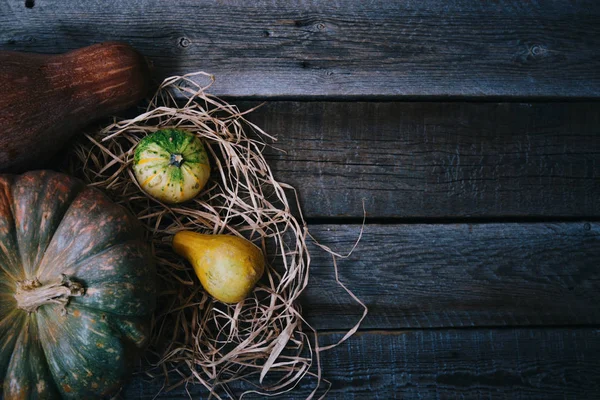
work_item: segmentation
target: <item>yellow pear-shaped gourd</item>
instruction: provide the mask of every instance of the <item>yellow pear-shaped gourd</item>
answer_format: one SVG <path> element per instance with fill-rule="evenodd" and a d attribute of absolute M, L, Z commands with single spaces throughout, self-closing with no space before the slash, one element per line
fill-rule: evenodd
<path fill-rule="evenodd" d="M 226 303 L 238 303 L 247 297 L 263 274 L 265 263 L 263 253 L 256 245 L 245 239 L 236 236 L 226 235 L 216 235 L 202 234 L 190 231 L 181 231 L 174 236 L 172 246 L 176 253 L 186 258 L 192 265 L 202 285 L 207 292 L 216 299 Z"/>

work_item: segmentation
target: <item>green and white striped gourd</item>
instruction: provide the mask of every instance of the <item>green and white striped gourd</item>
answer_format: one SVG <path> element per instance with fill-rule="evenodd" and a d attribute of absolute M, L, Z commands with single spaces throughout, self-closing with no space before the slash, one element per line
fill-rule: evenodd
<path fill-rule="evenodd" d="M 210 166 L 207 153 L 200 139 L 188 131 L 177 129 L 163 129 L 149 135 L 140 141 L 136 147 L 133 164 L 133 170 L 136 178 L 141 188 L 150 195 L 160 201 L 167 203 L 179 203 L 187 201 L 195 197 L 207 183 L 210 173 Z"/>

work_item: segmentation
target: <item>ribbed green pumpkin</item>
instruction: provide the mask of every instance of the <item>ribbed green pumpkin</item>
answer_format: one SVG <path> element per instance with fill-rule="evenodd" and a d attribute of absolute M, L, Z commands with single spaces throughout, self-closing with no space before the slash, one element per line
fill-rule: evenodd
<path fill-rule="evenodd" d="M 155 306 L 155 270 L 148 246 L 142 239 L 142 230 L 137 221 L 103 194 L 66 175 L 48 171 L 35 171 L 18 176 L 0 175 L 0 377 L 3 381 L 3 399 L 94 399 L 113 392 L 131 370 L 136 355 L 147 340 L 150 316 Z"/>

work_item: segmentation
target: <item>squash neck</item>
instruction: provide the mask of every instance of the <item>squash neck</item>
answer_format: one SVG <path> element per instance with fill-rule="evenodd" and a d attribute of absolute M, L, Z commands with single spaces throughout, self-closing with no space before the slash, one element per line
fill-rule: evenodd
<path fill-rule="evenodd" d="M 45 71 L 44 77 L 55 91 L 61 89 L 65 92 L 64 99 L 69 101 L 70 113 L 74 114 L 81 113 L 94 116 L 107 115 L 135 104 L 144 97 L 148 90 L 148 84 L 146 78 L 149 74 L 149 64 L 143 57 L 129 46 L 123 43 L 107 42 L 78 49 L 66 54 L 52 56 L 44 65 Z"/>
<path fill-rule="evenodd" d="M 28 280 L 17 282 L 17 288 L 14 297 L 17 302 L 17 307 L 29 313 L 35 312 L 40 307 L 47 304 L 59 304 L 63 306 L 63 313 L 66 313 L 66 307 L 71 297 L 82 296 L 85 294 L 85 289 L 81 283 L 73 281 L 66 275 L 62 274 L 60 279 L 44 285 L 36 278 L 32 280 Z"/>

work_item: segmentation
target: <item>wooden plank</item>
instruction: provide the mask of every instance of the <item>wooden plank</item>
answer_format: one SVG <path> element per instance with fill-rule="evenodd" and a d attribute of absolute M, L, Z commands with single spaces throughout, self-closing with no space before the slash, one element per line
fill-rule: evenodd
<path fill-rule="evenodd" d="M 600 217 L 600 103 L 421 103 L 387 102 L 363 103 L 339 102 L 270 102 L 247 118 L 279 138 L 276 146 L 286 152 L 269 151 L 269 159 L 278 179 L 293 185 L 299 190 L 305 215 L 309 217 L 363 217 L 362 200 L 369 217 L 401 218 L 510 217 Z M 243 110 L 254 103 L 240 103 Z"/>
<path fill-rule="evenodd" d="M 466 0 L 439 1 L 433 0 L 391 2 L 386 0 L 333 2 L 321 0 L 300 0 L 285 2 L 232 0 L 216 2 L 205 0 L 181 0 L 175 1 L 139 0 L 127 2 L 36 0 L 31 8 L 22 1 L 3 1 L 0 5 L 0 49 L 22 50 L 48 53 L 64 51 L 106 40 L 121 40 L 131 43 L 153 60 L 159 77 L 203 70 L 219 76 L 212 92 L 226 96 L 271 97 L 303 96 L 308 97 L 401 97 L 552 97 L 587 98 L 600 96 L 600 60 L 597 56 L 600 46 L 600 4 L 595 0 L 527 2 L 516 0 L 477 2 Z"/>
<path fill-rule="evenodd" d="M 445 327 L 570 325 L 600 324 L 600 223 L 508 224 L 444 224 L 366 225 L 360 242 L 351 258 L 338 261 L 340 279 L 369 307 L 369 313 L 361 327 L 367 329 L 438 328 Z M 304 314 L 317 329 L 340 329 L 353 327 L 363 310 L 336 284 L 330 255 L 313 248 L 309 285 L 302 300 Z M 359 235 L 360 226 L 342 225 L 323 225 L 310 228 L 315 237 L 339 252 L 349 251 Z"/>
<path fill-rule="evenodd" d="M 324 375 L 333 384 L 326 399 L 358 399 L 501 399 L 597 399 L 600 391 L 600 329 L 494 329 L 490 330 L 457 330 L 359 333 L 340 346 L 322 354 Z M 127 386 L 123 394 L 124 399 L 154 399 L 161 386 L 158 382 L 148 384 L 139 379 Z M 188 385 L 187 392 L 183 388 L 159 395 L 157 399 L 205 398 L 208 392 L 199 385 Z M 308 380 L 291 393 L 281 397 L 287 399 L 306 399 L 316 383 Z M 322 335 L 322 343 L 332 343 L 342 338 L 340 334 Z M 264 397 L 249 395 L 243 399 L 259 399 Z"/>

